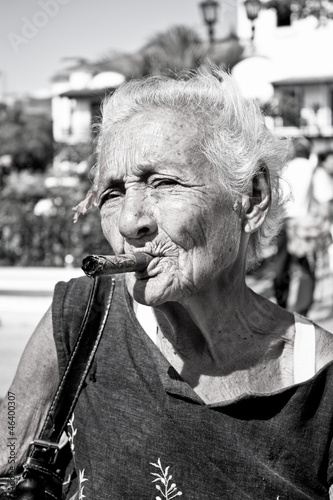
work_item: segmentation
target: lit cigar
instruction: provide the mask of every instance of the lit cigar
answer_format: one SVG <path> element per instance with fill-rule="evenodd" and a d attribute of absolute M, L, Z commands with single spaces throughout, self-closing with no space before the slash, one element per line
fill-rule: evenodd
<path fill-rule="evenodd" d="M 83 259 L 82 264 L 82 269 L 87 276 L 93 278 L 105 274 L 114 274 L 139 271 L 146 269 L 149 263 L 154 258 L 150 255 L 142 252 L 132 253 L 118 255 L 90 255 Z"/>

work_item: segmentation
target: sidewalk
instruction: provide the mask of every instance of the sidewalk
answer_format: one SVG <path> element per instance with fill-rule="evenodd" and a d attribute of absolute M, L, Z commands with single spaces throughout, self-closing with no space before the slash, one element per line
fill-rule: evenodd
<path fill-rule="evenodd" d="M 81 269 L 53 268 L 31 268 L 9 267 L 0 267 L 0 399 L 4 396 L 13 378 L 20 358 L 26 344 L 33 331 L 51 303 L 54 285 L 59 281 L 67 281 L 72 278 L 84 275 Z"/>
<path fill-rule="evenodd" d="M 16 370 L 20 357 L 29 338 L 41 318 L 51 303 L 53 288 L 58 281 L 67 281 L 72 278 L 84 275 L 81 269 L 0 267 L 0 399 L 5 395 Z M 314 321 L 328 330 L 333 332 L 333 275 L 325 266 L 319 267 L 318 272 L 318 280 L 315 293 L 315 302 L 308 316 Z M 256 275 L 248 276 L 247 280 L 249 285 L 257 292 L 268 298 L 272 298 L 272 273 L 268 268 L 260 278 Z"/>

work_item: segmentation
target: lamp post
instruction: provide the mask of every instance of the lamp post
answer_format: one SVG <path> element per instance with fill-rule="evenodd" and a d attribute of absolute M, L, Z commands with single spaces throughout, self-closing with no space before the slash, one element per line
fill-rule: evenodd
<path fill-rule="evenodd" d="M 257 18 L 259 14 L 261 7 L 261 1 L 259 0 L 246 0 L 244 3 L 246 11 L 247 17 L 251 22 L 251 27 L 252 31 L 251 38 L 252 42 L 254 40 L 255 32 L 255 21 Z"/>
<path fill-rule="evenodd" d="M 200 3 L 200 7 L 201 7 L 205 23 L 207 24 L 209 36 L 209 41 L 211 45 L 214 43 L 214 26 L 217 21 L 218 15 L 219 2 L 215 0 L 205 0 Z"/>

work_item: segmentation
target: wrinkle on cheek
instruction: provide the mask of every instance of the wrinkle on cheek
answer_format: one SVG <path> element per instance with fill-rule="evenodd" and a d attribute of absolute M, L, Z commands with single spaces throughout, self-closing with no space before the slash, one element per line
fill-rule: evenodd
<path fill-rule="evenodd" d="M 200 213 L 197 206 L 183 204 L 182 206 L 173 208 L 168 211 L 168 220 L 163 222 L 163 230 L 167 235 L 169 239 L 177 245 L 185 250 L 188 250 L 194 247 L 199 247 L 204 246 L 207 242 L 207 232 L 208 222 L 204 214 Z M 188 214 L 184 219 L 184 212 Z M 194 208 L 193 213 L 191 213 L 191 208 Z"/>
<path fill-rule="evenodd" d="M 195 240 L 198 244 L 199 242 L 199 246 L 205 246 L 207 243 L 207 227 L 206 223 L 202 220 L 197 224 L 197 226 L 195 229 L 195 236 L 196 236 Z"/>
<path fill-rule="evenodd" d="M 197 248 L 204 247 L 207 241 L 206 236 L 205 228 L 204 224 L 197 224 L 197 222 L 191 224 L 191 222 L 185 225 L 179 225 L 178 227 L 174 219 L 174 223 L 170 226 L 163 225 L 163 233 L 167 236 L 170 246 L 174 246 L 185 251 L 188 251 Z M 166 247 L 168 244 L 166 241 Z"/>
<path fill-rule="evenodd" d="M 196 220 L 192 223 L 187 224 L 183 229 L 182 234 L 182 243 L 181 245 L 184 250 L 188 250 L 196 248 L 201 248 L 207 246 L 207 224 L 202 220 Z"/>
<path fill-rule="evenodd" d="M 119 231 L 119 223 L 117 222 L 118 218 L 116 215 L 111 216 L 106 213 L 101 213 L 101 226 L 104 236 L 112 248 L 116 253 L 123 253 L 124 249 L 124 240 Z"/>

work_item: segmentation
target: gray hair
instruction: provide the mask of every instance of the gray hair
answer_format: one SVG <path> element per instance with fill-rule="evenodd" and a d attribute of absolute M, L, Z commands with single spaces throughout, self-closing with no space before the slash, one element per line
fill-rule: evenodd
<path fill-rule="evenodd" d="M 212 68 L 212 74 L 203 68 L 190 74 L 188 79 L 174 79 L 159 76 L 136 80 L 123 84 L 103 103 L 103 118 L 100 126 L 97 148 L 98 157 L 97 168 L 97 177 L 103 144 L 114 124 L 128 120 L 135 114 L 159 108 L 169 109 L 175 112 L 188 113 L 195 117 L 203 126 L 203 138 L 200 145 L 200 150 L 211 164 L 216 167 L 220 181 L 226 190 L 236 198 L 248 193 L 254 177 L 266 166 L 270 176 L 272 200 L 269 212 L 263 225 L 250 236 L 247 258 L 248 268 L 255 266 L 262 256 L 262 252 L 278 231 L 284 213 L 282 207 L 283 202 L 280 186 L 280 174 L 289 158 L 289 141 L 279 138 L 268 128 L 257 104 L 243 97 L 230 74 L 216 68 Z"/>

